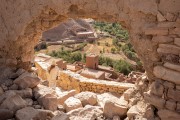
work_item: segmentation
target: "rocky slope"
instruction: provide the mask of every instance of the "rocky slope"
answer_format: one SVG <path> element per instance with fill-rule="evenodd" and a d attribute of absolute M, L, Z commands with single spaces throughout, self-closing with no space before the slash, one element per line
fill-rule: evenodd
<path fill-rule="evenodd" d="M 7 119 L 12 120 L 16 119 L 17 120 L 49 120 L 73 120 L 77 119 L 82 120 L 109 120 L 113 119 L 114 120 L 118 120 L 126 118 L 126 119 L 143 118 L 148 118 L 155 119 L 154 112 L 154 107 L 150 105 L 143 102 L 143 99 L 139 93 L 133 88 L 128 90 L 122 95 L 117 95 L 110 93 L 96 94 L 98 93 L 88 92 L 89 91 L 78 93 L 76 90 L 64 91 L 59 88 L 52 88 L 45 86 L 44 82 L 39 78 L 32 72 L 28 72 L 22 69 L 18 70 L 10 73 L 8 78 L 5 82 L 0 85 L 0 114 L 1 120 L 5 120 Z"/>

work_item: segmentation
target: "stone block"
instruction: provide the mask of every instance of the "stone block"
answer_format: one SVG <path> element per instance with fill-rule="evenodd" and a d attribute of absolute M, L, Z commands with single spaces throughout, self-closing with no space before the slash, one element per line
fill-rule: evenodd
<path fill-rule="evenodd" d="M 172 3 L 172 0 L 160 0 L 158 6 L 159 11 L 160 11 L 165 15 L 168 11 L 170 13 L 174 13 L 178 11 L 179 11 L 179 7 L 180 1 L 178 0 L 174 0 Z"/>
<path fill-rule="evenodd" d="M 39 78 L 35 75 L 31 73 L 26 72 L 24 73 L 16 79 L 15 78 L 14 83 L 18 85 L 19 87 L 23 89 L 26 88 L 33 88 L 37 86 L 40 82 L 40 78 Z"/>
<path fill-rule="evenodd" d="M 159 22 L 157 26 L 158 27 L 167 28 L 171 28 L 176 27 L 177 23 L 176 25 L 176 22 Z"/>
<path fill-rule="evenodd" d="M 159 48 L 157 50 L 158 54 L 159 53 L 172 54 L 179 55 L 180 51 L 180 47 L 179 47 L 175 45 L 165 44 L 159 44 Z"/>
<path fill-rule="evenodd" d="M 174 43 L 175 45 L 180 46 L 180 38 L 175 38 Z"/>
<path fill-rule="evenodd" d="M 169 21 L 176 21 L 176 17 L 173 13 L 169 13 L 169 11 L 165 16 L 165 18 Z"/>
<path fill-rule="evenodd" d="M 176 108 L 176 102 L 173 100 L 170 100 L 166 101 L 165 107 L 170 110 L 174 111 Z"/>
<path fill-rule="evenodd" d="M 38 99 L 38 103 L 39 101 L 40 105 L 42 105 L 45 109 L 53 111 L 57 110 L 58 104 L 58 102 L 57 97 L 51 94 L 46 94 L 46 95 L 39 98 Z"/>
<path fill-rule="evenodd" d="M 166 81 L 162 84 L 167 88 L 172 88 L 172 90 L 175 86 L 176 85 L 170 82 Z"/>
<path fill-rule="evenodd" d="M 123 95 L 125 100 L 128 101 L 129 101 L 130 97 L 131 99 L 135 93 L 135 90 L 133 88 L 129 88 L 131 89 L 126 90 Z"/>
<path fill-rule="evenodd" d="M 156 107 L 161 109 L 164 108 L 165 102 L 165 100 L 164 99 L 154 95 L 150 95 L 149 93 L 144 93 L 144 99 L 148 102 Z"/>
<path fill-rule="evenodd" d="M 132 106 L 129 110 L 128 109 L 127 116 L 130 120 L 131 119 L 135 116 L 140 114 L 140 110 L 138 109 L 137 105 Z"/>
<path fill-rule="evenodd" d="M 52 111 L 40 109 L 35 109 L 31 107 L 25 107 L 25 108 L 18 110 L 15 115 L 16 119 L 21 120 L 35 120 L 33 119 L 40 120 L 46 120 L 50 119 L 54 116 Z"/>
<path fill-rule="evenodd" d="M 164 87 L 163 86 L 160 82 L 156 81 L 152 83 L 150 87 L 150 93 L 156 95 L 160 97 L 162 97 L 164 91 Z"/>
<path fill-rule="evenodd" d="M 83 106 L 90 105 L 96 105 L 97 103 L 97 95 L 95 93 L 89 92 L 82 92 L 80 93 L 76 95 L 75 94 L 75 98 L 79 99 L 81 102 Z"/>
<path fill-rule="evenodd" d="M 106 100 L 105 103 L 103 111 L 104 115 L 108 118 L 113 118 L 113 116 L 117 115 L 121 117 L 126 115 L 127 110 L 128 106 L 121 105 L 120 103 L 117 103 L 110 100 Z"/>
<path fill-rule="evenodd" d="M 177 28 L 171 29 L 169 31 L 170 36 L 171 34 L 175 35 L 178 35 L 180 38 L 180 27 Z"/>
<path fill-rule="evenodd" d="M 152 40 L 153 42 L 160 43 L 166 43 L 173 42 L 173 38 L 166 36 L 154 36 Z"/>
<path fill-rule="evenodd" d="M 180 90 L 180 85 L 176 85 L 176 90 Z"/>
<path fill-rule="evenodd" d="M 164 17 L 159 11 L 157 15 L 157 20 L 160 22 L 166 21 L 165 17 Z"/>
<path fill-rule="evenodd" d="M 145 30 L 145 35 L 168 35 L 169 32 L 168 29 L 162 28 L 149 28 Z"/>
<path fill-rule="evenodd" d="M 165 109 L 162 109 L 158 111 L 158 114 L 161 119 L 162 120 L 179 120 L 180 116 L 180 114 L 176 112 Z"/>
<path fill-rule="evenodd" d="M 26 101 L 21 98 L 22 97 L 18 95 L 14 95 L 14 96 L 6 98 L 0 106 L 0 109 L 8 109 L 14 112 L 25 107 L 26 107 Z"/>
<path fill-rule="evenodd" d="M 180 85 L 180 79 L 179 81 L 180 76 L 180 72 L 179 72 L 172 70 L 166 68 L 162 66 L 158 66 L 154 67 L 154 68 L 153 72 L 156 77 L 162 79 L 162 80 L 166 80 L 170 82 L 172 82 L 176 84 Z"/>
<path fill-rule="evenodd" d="M 59 93 L 57 98 L 58 100 L 58 104 L 63 105 L 64 103 L 68 98 L 73 96 L 77 94 L 76 90 L 70 90 L 72 91 L 67 91 L 60 94 Z"/>
<path fill-rule="evenodd" d="M 176 101 L 180 101 L 180 90 L 168 89 L 167 97 L 172 99 Z"/>
<path fill-rule="evenodd" d="M 180 72 L 180 65 L 174 64 L 167 62 L 164 64 L 164 67 L 166 67 L 170 69 L 175 70 Z"/>
<path fill-rule="evenodd" d="M 79 99 L 72 97 L 68 98 L 64 103 L 64 107 L 66 111 L 67 112 L 68 112 L 75 109 L 82 108 L 83 107 L 81 101 Z"/>

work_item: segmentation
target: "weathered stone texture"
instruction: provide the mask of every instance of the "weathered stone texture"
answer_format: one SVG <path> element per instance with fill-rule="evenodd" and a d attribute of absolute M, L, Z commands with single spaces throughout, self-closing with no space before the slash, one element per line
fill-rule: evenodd
<path fill-rule="evenodd" d="M 147 101 L 159 108 L 167 107 L 167 109 L 175 110 L 173 104 L 161 97 L 162 91 L 166 93 L 168 88 L 167 98 L 168 97 L 178 102 L 180 94 L 177 85 L 180 85 L 180 73 L 179 69 L 180 59 L 180 48 L 179 44 L 180 30 L 180 18 L 179 14 L 180 8 L 180 0 L 109 0 L 36 0 L 1 0 L 0 9 L 0 37 L 1 35 L 0 44 L 0 80 L 7 80 L 4 78 L 15 78 L 15 76 L 11 76 L 12 71 L 11 71 L 6 67 L 15 68 L 22 68 L 29 69 L 32 61 L 33 61 L 34 47 L 37 44 L 42 32 L 51 28 L 69 18 L 91 18 L 106 21 L 116 21 L 121 23 L 129 30 L 131 42 L 133 45 L 139 57 L 142 61 L 145 69 L 149 78 L 153 80 L 161 79 L 165 82 L 160 85 L 156 85 L 152 90 L 152 94 L 144 94 Z M 62 82 L 61 87 L 68 89 L 77 88 L 76 91 L 87 91 L 102 92 L 106 91 L 122 93 L 124 90 L 125 86 L 117 85 L 111 84 L 106 87 L 93 81 L 89 82 L 85 80 L 80 82 L 77 78 L 72 77 L 68 79 L 69 75 L 64 75 L 64 80 L 67 80 L 67 83 L 60 79 L 59 86 Z M 33 88 L 39 83 L 38 79 L 31 77 L 26 77 L 34 84 L 31 84 L 24 80 L 18 78 L 15 80 L 20 88 L 28 87 Z M 158 113 L 161 119 L 171 119 L 175 120 L 180 118 L 179 114 L 168 110 L 160 110 Z M 37 86 L 35 94 L 37 98 L 47 90 L 40 91 Z M 163 56 L 165 56 L 169 63 L 164 63 Z M 6 91 L 8 88 L 3 87 L 3 91 Z M 179 109 L 179 102 L 176 109 Z M 162 90 L 164 86 L 166 91 Z M 166 82 L 166 81 L 170 82 L 170 84 Z M 97 85 L 91 85 L 92 83 Z M 158 90 L 156 86 L 159 86 Z"/>

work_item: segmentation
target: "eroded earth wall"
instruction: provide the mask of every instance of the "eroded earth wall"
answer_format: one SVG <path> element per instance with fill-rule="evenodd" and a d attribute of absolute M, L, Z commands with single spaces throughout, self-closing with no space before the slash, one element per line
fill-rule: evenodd
<path fill-rule="evenodd" d="M 0 0 L 0 57 L 1 73 L 3 72 L 2 67 L 6 67 L 17 68 L 21 67 L 28 69 L 33 59 L 34 50 L 33 49 L 40 37 L 42 32 L 53 27 L 53 26 L 57 25 L 68 18 L 92 18 L 96 20 L 119 22 L 122 24 L 129 30 L 131 42 L 140 58 L 143 62 L 146 71 L 151 85 L 149 92 L 145 93 L 145 99 L 155 106 L 159 109 L 159 116 L 163 118 L 162 114 L 165 114 L 169 110 L 173 113 L 168 116 L 176 116 L 180 110 L 180 63 L 179 59 L 180 51 L 180 2 L 179 0 Z"/>

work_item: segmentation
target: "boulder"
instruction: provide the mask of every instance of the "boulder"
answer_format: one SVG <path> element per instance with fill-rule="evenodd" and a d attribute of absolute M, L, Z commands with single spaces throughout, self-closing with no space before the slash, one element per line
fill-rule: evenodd
<path fill-rule="evenodd" d="M 3 101 L 7 98 L 9 98 L 17 94 L 13 91 L 6 91 L 4 94 L 0 95 L 0 103 L 1 105 Z"/>
<path fill-rule="evenodd" d="M 38 101 L 40 104 L 41 105 L 46 109 L 49 110 L 53 111 L 57 110 L 58 103 L 57 98 L 57 97 L 51 94 L 47 94 L 43 96 L 38 99 Z"/>
<path fill-rule="evenodd" d="M 28 88 L 33 88 L 37 86 L 40 82 L 40 80 L 37 76 L 32 73 L 24 72 L 26 73 L 24 73 L 16 79 L 15 78 L 14 83 L 18 85 L 21 89 Z"/>
<path fill-rule="evenodd" d="M 89 92 L 82 92 L 80 93 L 76 95 L 75 94 L 75 98 L 79 99 L 81 102 L 83 106 L 90 105 L 96 105 L 97 103 L 97 95 L 95 93 Z"/>
<path fill-rule="evenodd" d="M 68 98 L 73 96 L 76 95 L 77 91 L 76 93 L 76 90 L 70 90 L 72 91 L 60 92 L 62 93 L 58 92 L 57 94 L 58 98 L 57 96 L 58 102 L 58 104 L 63 105 L 64 103 Z"/>
<path fill-rule="evenodd" d="M 97 97 L 98 105 L 102 107 L 103 108 L 105 104 L 106 100 L 109 100 L 114 102 L 119 100 L 119 97 L 114 95 L 111 93 L 102 93 L 104 94 L 97 95 Z"/>
<path fill-rule="evenodd" d="M 10 86 L 9 89 L 10 90 L 18 90 L 18 85 L 14 84 Z"/>
<path fill-rule="evenodd" d="M 19 68 L 16 72 L 16 74 L 19 76 L 26 72 L 25 70 L 20 68 L 20 70 Z"/>
<path fill-rule="evenodd" d="M 168 98 L 170 98 L 176 101 L 179 101 L 180 103 L 180 90 L 175 90 L 171 88 L 169 88 L 167 94 Z"/>
<path fill-rule="evenodd" d="M 158 114 L 161 119 L 162 120 L 179 120 L 180 116 L 180 114 L 176 112 L 164 109 L 162 109 L 158 111 Z"/>
<path fill-rule="evenodd" d="M 6 79 L 3 84 L 8 87 L 9 87 L 13 84 L 13 80 L 11 79 Z"/>
<path fill-rule="evenodd" d="M 134 95 L 134 91 L 136 91 L 132 88 L 131 88 L 127 90 L 126 90 L 123 95 L 125 100 L 127 101 Z"/>
<path fill-rule="evenodd" d="M 127 116 L 130 120 L 131 119 L 135 116 L 140 114 L 140 110 L 138 109 L 137 105 L 132 106 L 129 110 L 128 109 Z"/>
<path fill-rule="evenodd" d="M 39 120 L 43 120 L 50 119 L 55 116 L 53 114 L 51 111 L 47 110 L 45 110 L 35 109 L 31 107 L 27 107 L 22 109 L 21 109 L 16 112 L 16 116 L 15 114 L 17 120 L 36 120 L 34 119 Z"/>
<path fill-rule="evenodd" d="M 19 95 L 23 98 L 32 98 L 33 94 L 32 93 L 32 89 L 31 88 L 27 88 L 23 90 L 14 90 L 15 93 Z"/>
<path fill-rule="evenodd" d="M 3 66 L 0 66 L 0 72 L 1 70 L 0 75 L 0 83 L 5 81 L 3 80 L 5 79 L 10 78 L 10 77 L 14 72 L 11 68 Z M 1 81 L 2 80 L 4 81 Z"/>
<path fill-rule="evenodd" d="M 5 120 L 13 118 L 13 115 L 14 117 L 13 111 L 11 111 L 7 109 L 0 109 L 0 118 L 1 120 Z"/>
<path fill-rule="evenodd" d="M 72 97 L 68 98 L 64 103 L 64 107 L 66 111 L 67 112 L 68 112 L 75 109 L 83 107 L 82 106 L 82 104 L 80 100 L 76 98 Z"/>
<path fill-rule="evenodd" d="M 105 116 L 105 117 L 110 118 L 114 118 L 112 117 L 117 115 L 121 117 L 126 115 L 127 110 L 128 108 L 127 103 L 118 102 L 114 102 L 109 100 L 106 100 L 105 103 L 103 112 Z"/>
<path fill-rule="evenodd" d="M 165 100 L 162 98 L 154 95 L 150 95 L 149 92 L 145 92 L 144 95 L 144 99 L 151 104 L 157 107 L 158 108 L 164 108 L 165 104 Z"/>
<path fill-rule="evenodd" d="M 165 106 L 166 108 L 170 110 L 175 111 L 176 107 L 176 101 L 175 101 L 171 99 L 169 100 L 167 100 Z"/>
<path fill-rule="evenodd" d="M 26 101 L 21 98 L 22 97 L 18 95 L 14 95 L 14 96 L 6 98 L 3 102 L 0 107 L 2 109 L 8 109 L 14 112 L 25 107 L 26 107 Z"/>
<path fill-rule="evenodd" d="M 101 107 L 95 106 L 87 105 L 83 108 L 79 108 L 74 110 L 71 110 L 71 111 L 67 113 L 70 119 L 71 120 L 100 120 L 104 118 L 102 118 L 103 116 L 103 112 Z"/>
<path fill-rule="evenodd" d="M 42 85 L 38 84 L 40 85 L 37 85 L 33 90 L 34 96 L 37 100 L 40 96 L 43 96 L 47 94 L 50 94 L 55 95 L 56 94 L 54 90 L 52 88 Z"/>

